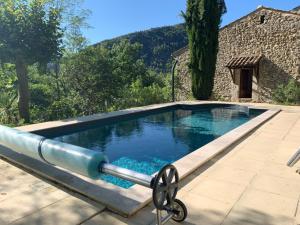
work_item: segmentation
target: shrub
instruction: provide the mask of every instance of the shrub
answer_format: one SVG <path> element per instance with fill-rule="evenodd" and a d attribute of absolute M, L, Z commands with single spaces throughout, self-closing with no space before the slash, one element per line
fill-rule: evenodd
<path fill-rule="evenodd" d="M 278 103 L 285 104 L 289 105 L 300 104 L 300 84 L 295 80 L 291 79 L 286 85 L 280 84 L 276 89 L 273 94 L 273 100 Z"/>

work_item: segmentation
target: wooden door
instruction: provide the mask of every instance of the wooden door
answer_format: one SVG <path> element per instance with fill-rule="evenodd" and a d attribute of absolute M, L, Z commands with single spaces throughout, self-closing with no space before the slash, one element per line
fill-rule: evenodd
<path fill-rule="evenodd" d="M 252 81 L 253 69 L 241 69 L 240 78 L 239 96 L 239 98 L 252 98 Z"/>

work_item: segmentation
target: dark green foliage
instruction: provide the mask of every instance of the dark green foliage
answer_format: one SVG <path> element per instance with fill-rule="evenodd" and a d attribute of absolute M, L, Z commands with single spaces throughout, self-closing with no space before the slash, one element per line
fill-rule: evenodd
<path fill-rule="evenodd" d="M 47 5 L 47 1 L 39 0 L 0 0 L 0 64 L 7 63 L 15 64 L 16 73 L 18 82 L 18 105 L 20 117 L 29 123 L 30 119 L 30 115 L 29 111 L 30 97 L 27 72 L 28 66 L 38 62 L 40 68 L 45 68 L 45 66 L 49 61 L 57 59 L 61 56 L 62 32 L 60 28 L 60 15 L 56 9 Z"/>
<path fill-rule="evenodd" d="M 68 5 L 75 1 L 65 0 L 0 0 L 0 18 L 0 35 L 0 52 L 1 59 L 0 76 L 0 123 L 14 126 L 28 123 L 30 114 L 30 123 L 34 123 L 75 117 L 116 110 L 136 106 L 166 102 L 170 100 L 170 75 L 157 70 L 166 70 L 170 61 L 171 53 L 187 44 L 187 38 L 182 25 L 166 28 L 161 28 L 129 35 L 127 39 L 123 37 L 94 46 L 85 48 L 86 42 L 80 30 L 84 25 L 86 14 L 68 13 Z M 60 47 L 62 39 L 68 51 L 63 51 Z M 145 45 L 135 42 L 142 39 Z M 23 105 L 18 104 L 23 95 Z M 22 106 L 27 111 L 20 112 Z M 67 25 L 69 30 L 62 29 Z M 22 83 L 23 85 L 22 91 L 19 90 Z M 62 51 L 65 55 L 60 58 Z M 11 40 L 5 40 L 11 36 Z M 52 7 L 57 5 L 57 9 Z M 64 30 L 64 40 L 62 37 Z"/>
<path fill-rule="evenodd" d="M 162 103 L 170 101 L 171 88 L 170 85 L 170 74 L 158 74 L 154 71 L 147 71 L 144 77 L 140 77 L 124 90 L 122 98 L 120 98 L 117 105 L 114 109 L 119 109 L 137 106 L 140 106 L 153 104 Z"/>
<path fill-rule="evenodd" d="M 15 71 L 15 66 L 11 64 L 5 64 L 0 67 L 0 125 L 1 123 L 8 124 L 17 124 L 18 122 L 18 118 L 17 99 L 18 95 L 17 90 L 17 77 Z"/>
<path fill-rule="evenodd" d="M 45 121 L 69 118 L 122 109 L 130 107 L 170 101 L 170 76 L 167 74 L 160 74 L 154 71 L 147 69 L 143 61 L 138 58 L 141 44 L 130 44 L 128 41 L 124 40 L 119 43 L 114 45 L 109 49 L 102 46 L 90 47 L 75 54 L 64 57 L 61 62 L 61 68 L 59 74 L 55 74 L 53 71 L 42 75 L 38 69 L 37 64 L 30 66 L 28 71 L 29 77 L 29 87 L 31 95 L 31 114 L 33 122 L 41 122 Z M 16 94 L 15 85 L 16 77 L 13 65 L 5 65 L 4 71 L 0 70 L 0 87 L 6 95 L 1 94 L 0 99 L 0 122 L 7 124 L 19 124 L 23 122 L 16 113 Z M 12 102 L 11 107 L 9 102 Z"/>
<path fill-rule="evenodd" d="M 62 44 L 61 39 L 63 35 L 59 27 L 60 24 L 59 17 L 60 16 L 55 8 L 47 9 L 46 1 L 38 0 L 28 0 L 24 1 L 20 0 L 0 0 L 0 59 L 1 62 L 15 63 L 18 57 L 22 58 L 25 64 L 30 65 L 37 62 L 41 64 L 46 64 L 52 59 L 59 57 L 61 53 L 60 45 Z"/>
<path fill-rule="evenodd" d="M 107 48 L 101 45 L 90 47 L 67 59 L 65 64 L 64 75 L 66 80 L 67 90 L 73 90 L 73 94 L 77 96 L 78 105 L 72 107 L 78 110 L 79 114 L 87 115 L 103 111 L 109 111 L 134 106 L 146 104 L 150 102 L 155 103 L 165 101 L 169 96 L 161 94 L 162 89 L 165 85 L 164 79 L 164 75 L 151 72 L 146 67 L 143 60 L 139 59 L 139 53 L 142 46 L 139 44 L 130 44 L 128 40 L 123 40 L 118 43 L 114 44 L 111 48 Z"/>
<path fill-rule="evenodd" d="M 192 76 L 192 91 L 195 98 L 199 100 L 208 100 L 212 93 L 218 48 L 218 33 L 222 14 L 225 13 L 226 9 L 224 1 L 220 0 L 188 0 L 186 13 L 183 15 L 185 19 L 186 23 L 189 42 L 190 56 L 190 62 L 189 66 Z"/>
<path fill-rule="evenodd" d="M 80 111 L 87 115 L 101 111 L 105 111 L 118 99 L 122 97 L 122 92 L 134 81 L 141 75 L 146 73 L 146 69 L 142 61 L 138 59 L 137 55 L 141 47 L 139 44 L 131 44 L 127 41 L 122 41 L 118 44 L 113 45 L 111 49 L 108 49 L 102 46 L 90 47 L 82 51 L 66 60 L 64 75 L 67 80 L 68 90 L 74 90 L 83 100 L 80 105 Z"/>
<path fill-rule="evenodd" d="M 29 81 L 29 88 L 31 95 L 31 106 L 30 110 L 32 123 L 69 118 L 122 109 L 135 106 L 166 102 L 170 100 L 170 75 L 156 72 L 147 68 L 143 61 L 139 57 L 140 51 L 142 47 L 140 44 L 130 44 L 129 41 L 124 40 L 108 49 L 103 46 L 89 47 L 75 54 L 69 54 L 61 60 L 60 68 L 60 72 L 50 71 L 43 73 L 38 69 L 38 63 L 28 67 Z M 4 64 L 0 71 L 0 123 L 15 125 L 21 125 L 24 121 L 19 118 L 17 108 L 17 93 L 16 88 L 17 82 L 17 78 L 14 65 L 10 64 Z"/>
<path fill-rule="evenodd" d="M 278 103 L 289 105 L 291 105 L 300 104 L 300 85 L 296 80 L 292 79 L 286 84 L 287 85 L 282 84 L 277 87 L 273 94 L 273 100 Z"/>
<path fill-rule="evenodd" d="M 147 67 L 156 70 L 165 72 L 171 69 L 170 62 L 171 64 L 171 54 L 177 50 L 187 45 L 188 44 L 188 40 L 184 24 L 178 24 L 180 25 L 162 27 L 139 32 L 132 33 L 130 34 L 113 39 L 101 42 L 96 45 L 104 45 L 110 47 L 114 44 L 118 43 L 122 40 L 127 39 L 132 43 L 139 43 L 143 45 L 142 49 L 139 54 L 139 57 L 144 60 Z"/>

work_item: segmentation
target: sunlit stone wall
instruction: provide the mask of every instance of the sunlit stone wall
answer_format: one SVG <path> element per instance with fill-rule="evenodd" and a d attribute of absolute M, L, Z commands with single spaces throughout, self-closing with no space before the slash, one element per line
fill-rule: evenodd
<path fill-rule="evenodd" d="M 216 69 L 213 97 L 215 99 L 234 101 L 238 101 L 238 93 L 239 89 L 238 85 L 239 75 L 239 71 L 235 71 L 236 77 L 234 82 L 232 78 L 229 69 L 225 67 L 229 60 L 234 57 L 259 55 L 263 53 L 263 57 L 259 65 L 259 74 L 254 74 L 253 79 L 253 84 L 252 101 L 259 102 L 270 102 L 272 99 L 272 93 L 276 88 L 280 84 L 286 83 L 289 79 L 294 79 L 300 82 L 300 14 L 296 12 L 288 12 L 264 8 L 260 8 L 255 11 L 236 21 L 222 28 L 219 34 L 219 50 Z M 177 81 L 176 94 L 177 100 L 185 100 L 191 98 L 191 80 L 188 68 L 189 53 L 187 49 L 183 49 L 177 57 L 179 62 L 177 68 Z M 265 21 L 261 21 L 263 16 Z"/>

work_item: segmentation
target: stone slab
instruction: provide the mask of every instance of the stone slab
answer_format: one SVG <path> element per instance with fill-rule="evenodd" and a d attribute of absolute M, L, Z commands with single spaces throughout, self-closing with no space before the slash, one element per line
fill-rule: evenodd
<path fill-rule="evenodd" d="M 14 222 L 14 221 L 29 215 L 40 209 L 48 206 L 69 196 L 67 193 L 60 191 L 57 188 L 51 187 L 38 191 L 30 191 L 21 193 L 5 200 L 1 201 L 0 208 L 0 220 L 4 221 L 4 224 L 8 224 Z"/>
<path fill-rule="evenodd" d="M 293 225 L 294 221 L 295 206 L 297 203 L 296 199 L 287 198 L 279 195 L 263 191 L 253 189 L 249 189 L 243 196 L 240 200 L 234 207 L 222 224 L 223 225 L 282 225 Z"/>
<path fill-rule="evenodd" d="M 300 194 L 300 179 L 285 178 L 269 175 L 260 174 L 254 178 L 250 186 L 256 189 L 257 189 L 272 193 L 289 198 L 291 198 L 298 199 Z"/>
<path fill-rule="evenodd" d="M 16 221 L 10 224 L 13 225 L 71 225 L 80 224 L 85 221 L 90 219 L 92 217 L 104 210 L 104 206 L 100 207 L 95 207 L 79 199 L 72 197 L 68 197 L 64 199 L 59 201 L 58 201 L 47 207 L 35 212 Z"/>

